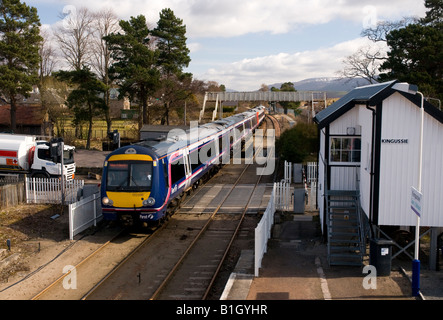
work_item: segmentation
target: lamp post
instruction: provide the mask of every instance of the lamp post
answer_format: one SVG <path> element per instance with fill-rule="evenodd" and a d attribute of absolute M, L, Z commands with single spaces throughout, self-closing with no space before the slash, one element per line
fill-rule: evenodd
<path fill-rule="evenodd" d="M 418 183 L 418 192 L 422 194 L 422 172 L 423 150 L 423 139 L 424 117 L 424 97 L 422 93 L 418 91 L 418 87 L 407 83 L 396 83 L 392 88 L 396 90 L 412 94 L 417 94 L 417 93 L 421 96 L 420 117 L 420 123 L 419 146 Z M 412 296 L 418 296 L 420 292 L 420 265 L 419 254 L 420 222 L 420 215 L 417 213 L 416 222 L 415 240 L 414 259 L 412 265 Z"/>
<path fill-rule="evenodd" d="M 420 292 L 420 266 L 419 253 L 420 221 L 420 215 L 417 215 L 415 237 L 415 243 L 414 258 L 412 266 L 412 296 L 418 296 Z M 417 92 L 421 97 L 421 102 L 420 115 L 421 119 L 420 124 L 420 131 L 419 154 L 419 170 L 418 191 L 422 194 L 422 171 L 423 149 L 423 139 L 424 117 L 424 97 L 421 92 L 417 91 Z"/>

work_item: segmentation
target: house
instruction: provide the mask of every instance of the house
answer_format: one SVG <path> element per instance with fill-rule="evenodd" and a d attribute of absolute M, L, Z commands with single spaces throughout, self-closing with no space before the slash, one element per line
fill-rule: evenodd
<path fill-rule="evenodd" d="M 417 187 L 419 178 L 419 148 L 421 95 L 403 92 L 397 89 L 398 80 L 355 88 L 336 102 L 316 115 L 313 120 L 318 124 L 320 141 L 318 172 L 317 200 L 323 232 L 328 238 L 328 255 L 330 264 L 346 264 L 359 263 L 366 250 L 365 241 L 368 237 L 389 237 L 387 229 L 408 229 L 416 225 L 417 218 L 411 208 L 411 187 Z M 436 246 L 438 234 L 442 232 L 443 220 L 443 113 L 424 100 L 423 167 L 422 181 L 423 205 L 420 225 L 431 228 L 432 245 Z M 354 246 L 357 259 L 352 259 L 349 247 Z"/>
<path fill-rule="evenodd" d="M 49 122 L 47 113 L 43 110 L 41 104 L 21 104 L 17 106 L 16 115 L 16 123 L 17 129 L 16 133 L 24 134 L 35 135 L 41 136 L 50 135 L 52 131 L 52 124 Z M 0 132 L 10 132 L 11 123 L 10 118 L 10 104 L 0 105 Z"/>
<path fill-rule="evenodd" d="M 118 99 L 119 92 L 117 88 L 111 88 L 110 91 L 110 97 L 109 106 L 110 110 L 109 110 L 111 118 L 121 118 L 122 110 L 130 110 L 130 102 L 128 97 L 125 97 L 121 100 Z"/>
<path fill-rule="evenodd" d="M 15 133 L 42 136 L 48 136 L 52 135 L 53 126 L 49 119 L 48 112 L 42 106 L 41 94 L 37 86 L 33 86 L 33 90 L 29 92 L 28 98 L 20 94 L 16 96 L 16 123 L 17 129 Z M 0 132 L 10 132 L 11 128 L 11 122 L 10 113 L 11 107 L 8 100 L 3 95 L 0 99 Z"/>

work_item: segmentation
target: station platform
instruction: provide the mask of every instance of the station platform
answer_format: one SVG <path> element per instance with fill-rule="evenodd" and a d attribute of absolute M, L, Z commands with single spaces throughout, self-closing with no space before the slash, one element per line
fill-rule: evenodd
<path fill-rule="evenodd" d="M 221 300 L 420 300 L 443 300 L 443 272 L 436 271 L 422 270 L 421 275 L 421 297 L 411 297 L 411 284 L 407 269 L 401 269 L 393 265 L 390 276 L 376 277 L 375 287 L 368 288 L 368 274 L 363 273 L 363 267 L 329 266 L 327 262 L 327 246 L 322 241 L 316 216 L 302 215 L 293 215 L 292 220 L 283 222 L 280 227 L 274 228 L 274 235 L 268 242 L 268 249 L 263 258 L 262 265 L 258 277 L 254 277 L 254 250 L 244 250 L 225 287 Z"/>

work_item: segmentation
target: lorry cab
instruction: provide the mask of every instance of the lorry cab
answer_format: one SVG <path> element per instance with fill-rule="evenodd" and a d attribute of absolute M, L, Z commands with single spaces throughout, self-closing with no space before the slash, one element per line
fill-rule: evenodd
<path fill-rule="evenodd" d="M 49 142 L 45 141 L 37 141 L 35 147 L 31 169 L 33 172 L 32 176 L 41 177 L 45 177 L 60 176 L 61 172 L 61 161 L 59 160 L 54 161 L 51 155 L 50 146 Z M 63 170 L 63 174 L 66 180 L 70 180 L 74 179 L 75 172 L 76 166 L 75 168 L 74 155 L 75 147 L 67 145 L 64 145 L 63 158 L 64 167 Z"/>
<path fill-rule="evenodd" d="M 46 141 L 36 140 L 35 136 L 8 134 L 0 134 L 0 174 L 4 173 L 9 175 L 12 174 L 29 174 L 33 177 L 49 178 L 50 177 L 60 177 L 62 172 L 61 167 L 61 157 L 52 157 L 51 152 L 50 143 Z M 74 160 L 74 147 L 68 145 L 64 145 L 63 156 L 63 175 L 66 180 L 73 180 L 76 167 Z"/>

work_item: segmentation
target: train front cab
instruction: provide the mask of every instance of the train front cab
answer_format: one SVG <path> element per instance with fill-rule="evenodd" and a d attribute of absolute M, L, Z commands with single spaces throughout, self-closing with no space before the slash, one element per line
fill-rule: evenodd
<path fill-rule="evenodd" d="M 149 152 L 149 149 L 138 146 L 131 146 L 118 149 L 109 155 L 105 161 L 104 166 L 101 188 L 102 202 L 102 211 L 105 220 L 121 221 L 123 225 L 154 224 L 161 220 L 164 214 L 165 201 L 167 188 L 164 174 L 162 161 L 159 161 L 153 152 Z"/>

